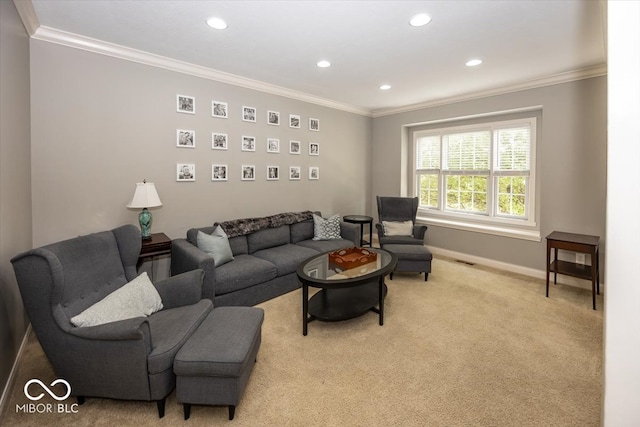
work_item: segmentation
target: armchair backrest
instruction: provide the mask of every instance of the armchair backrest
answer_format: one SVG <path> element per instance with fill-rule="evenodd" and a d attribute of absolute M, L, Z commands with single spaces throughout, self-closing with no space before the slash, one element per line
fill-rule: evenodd
<path fill-rule="evenodd" d="M 11 260 L 26 310 L 35 331 L 44 347 L 50 338 L 73 327 L 70 322 L 70 318 L 86 309 L 137 276 L 136 266 L 141 246 L 141 236 L 139 231 L 134 225 L 126 225 L 113 230 L 82 236 L 34 249 L 16 256 Z"/>
<path fill-rule="evenodd" d="M 404 221 L 411 220 L 415 225 L 418 206 L 418 197 L 411 198 L 409 197 L 385 197 L 377 196 L 377 202 L 379 222 L 386 221 Z"/>

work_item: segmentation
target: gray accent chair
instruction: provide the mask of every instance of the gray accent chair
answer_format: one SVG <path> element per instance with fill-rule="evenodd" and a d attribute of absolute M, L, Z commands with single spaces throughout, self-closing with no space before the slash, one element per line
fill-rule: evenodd
<path fill-rule="evenodd" d="M 70 382 L 71 392 L 81 405 L 86 397 L 96 397 L 129 400 L 156 401 L 160 418 L 164 415 L 165 398 L 174 390 L 176 379 L 173 370 L 174 359 L 177 352 L 212 310 L 212 301 L 201 299 L 204 272 L 196 270 L 158 282 L 154 284 L 162 300 L 163 309 L 147 317 L 140 317 L 88 327 L 75 327 L 69 320 L 137 276 L 136 266 L 141 247 L 141 233 L 134 225 L 126 225 L 112 230 L 79 237 L 37 248 L 16 256 L 11 260 L 29 319 L 40 343 L 57 376 Z"/>
<path fill-rule="evenodd" d="M 415 225 L 419 201 L 417 197 L 412 198 L 408 197 L 389 197 L 377 196 L 377 203 L 379 223 L 376 224 L 376 228 L 380 245 L 382 247 L 387 244 L 410 245 L 424 245 L 424 237 L 427 229 L 427 225 Z M 412 236 L 385 236 L 382 221 L 406 221 L 410 220 L 414 223 Z"/>

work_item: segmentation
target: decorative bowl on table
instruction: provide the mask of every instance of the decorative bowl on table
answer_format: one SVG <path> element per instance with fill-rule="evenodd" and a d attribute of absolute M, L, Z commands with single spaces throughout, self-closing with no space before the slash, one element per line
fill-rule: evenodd
<path fill-rule="evenodd" d="M 350 248 L 342 249 L 330 252 L 328 255 L 330 267 L 338 268 L 343 271 L 359 267 L 368 264 L 377 260 L 377 253 L 361 247 L 352 247 Z"/>

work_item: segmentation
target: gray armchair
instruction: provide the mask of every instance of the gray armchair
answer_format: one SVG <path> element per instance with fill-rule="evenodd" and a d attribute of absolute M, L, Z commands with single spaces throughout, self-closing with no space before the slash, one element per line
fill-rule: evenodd
<path fill-rule="evenodd" d="M 405 197 L 385 197 L 377 196 L 377 203 L 379 223 L 375 224 L 381 248 L 384 244 L 404 244 L 423 245 L 425 233 L 427 229 L 427 225 L 415 225 L 419 200 L 417 197 L 413 198 Z M 413 225 L 410 234 L 402 235 L 386 235 L 383 225 L 383 221 L 396 222 L 411 221 Z"/>
<path fill-rule="evenodd" d="M 11 260 L 29 319 L 41 345 L 57 376 L 70 382 L 72 394 L 82 404 L 86 396 L 130 400 L 156 401 L 160 418 L 164 415 L 165 398 L 175 387 L 173 364 L 176 353 L 213 308 L 211 300 L 201 300 L 203 271 L 195 270 L 153 284 L 162 300 L 163 308 L 147 317 L 139 317 L 102 324 L 97 326 L 77 327 L 70 322 L 72 318 L 138 276 L 136 266 L 141 246 L 141 232 L 133 225 L 126 225 L 113 230 L 83 236 L 41 247 L 16 256 Z"/>

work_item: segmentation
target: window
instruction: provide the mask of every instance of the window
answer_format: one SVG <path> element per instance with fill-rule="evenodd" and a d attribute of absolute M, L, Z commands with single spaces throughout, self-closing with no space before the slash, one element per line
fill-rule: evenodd
<path fill-rule="evenodd" d="M 535 142 L 536 118 L 522 119 L 473 125 L 413 131 L 415 161 L 414 166 L 415 182 L 414 195 L 419 197 L 419 216 L 429 222 L 443 225 L 539 240 L 539 233 L 535 229 Z"/>

